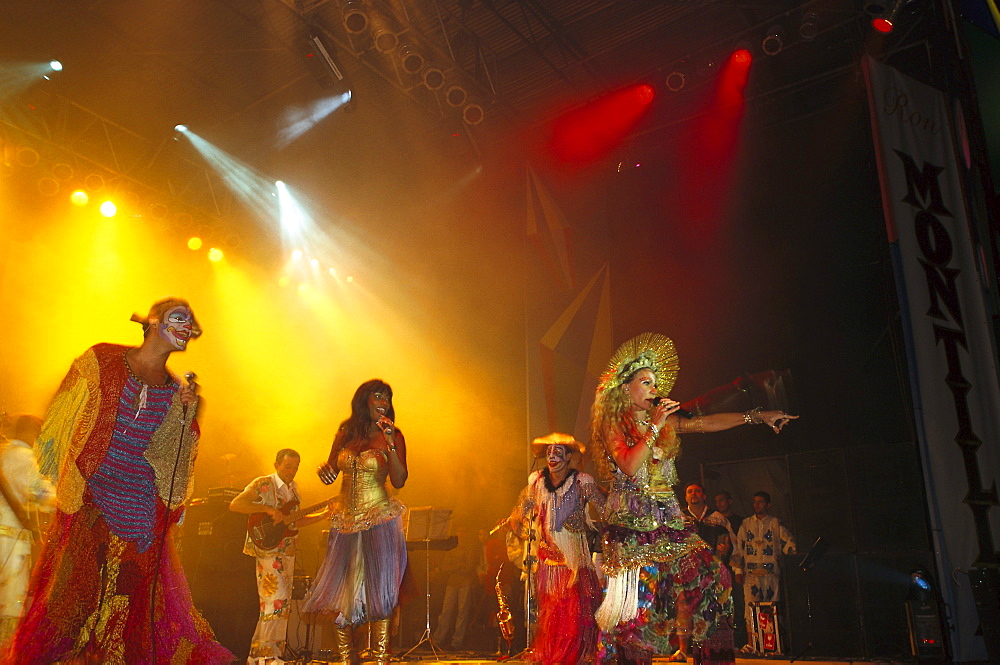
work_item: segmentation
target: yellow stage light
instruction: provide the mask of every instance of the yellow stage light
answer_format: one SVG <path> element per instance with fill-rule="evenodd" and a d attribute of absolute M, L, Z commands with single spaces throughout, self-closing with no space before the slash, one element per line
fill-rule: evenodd
<path fill-rule="evenodd" d="M 222 260 L 224 255 L 222 250 L 217 248 L 211 248 L 208 253 L 208 258 L 214 262 L 218 262 Z"/>
<path fill-rule="evenodd" d="M 312 268 L 317 269 L 319 266 L 319 260 L 315 258 L 314 258 L 310 260 L 310 264 Z"/>
<path fill-rule="evenodd" d="M 278 281 L 279 286 L 283 288 L 287 287 L 290 283 L 290 278 L 286 275 L 281 276 Z"/>
<path fill-rule="evenodd" d="M 199 250 L 203 245 L 203 240 L 199 237 L 193 237 L 188 240 L 187 245 L 190 250 L 195 251 Z"/>
<path fill-rule="evenodd" d="M 293 251 L 292 255 L 292 259 L 297 261 L 301 259 L 303 255 L 303 251 L 297 249 Z"/>
<path fill-rule="evenodd" d="M 89 197 L 86 192 L 81 190 L 77 190 L 72 193 L 70 197 L 72 203 L 77 206 L 82 206 L 86 205 L 89 201 Z"/>
<path fill-rule="evenodd" d="M 111 201 L 104 201 L 100 206 L 100 211 L 102 215 L 108 218 L 114 217 L 117 213 L 117 206 Z"/>

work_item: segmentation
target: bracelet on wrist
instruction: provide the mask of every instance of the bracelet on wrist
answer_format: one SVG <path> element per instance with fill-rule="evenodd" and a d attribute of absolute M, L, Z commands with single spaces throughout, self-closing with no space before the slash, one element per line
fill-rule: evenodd
<path fill-rule="evenodd" d="M 761 424 L 764 422 L 761 413 L 762 407 L 758 406 L 753 409 L 749 410 L 742 415 L 746 424 Z"/>

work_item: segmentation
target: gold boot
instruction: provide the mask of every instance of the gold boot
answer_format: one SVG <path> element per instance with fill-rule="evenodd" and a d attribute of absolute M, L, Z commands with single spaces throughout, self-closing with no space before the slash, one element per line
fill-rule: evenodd
<path fill-rule="evenodd" d="M 353 632 L 351 626 L 345 627 L 334 626 L 335 636 L 335 642 L 338 660 L 337 663 L 344 665 L 354 665 L 357 661 L 354 651 L 353 642 Z"/>
<path fill-rule="evenodd" d="M 372 642 L 372 654 L 379 665 L 386 665 L 390 662 L 389 651 L 389 618 L 376 621 L 370 623 Z"/>

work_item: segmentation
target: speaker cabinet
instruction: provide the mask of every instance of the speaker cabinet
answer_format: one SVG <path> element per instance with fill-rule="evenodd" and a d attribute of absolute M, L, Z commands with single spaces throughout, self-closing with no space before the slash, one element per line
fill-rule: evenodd
<path fill-rule="evenodd" d="M 255 559 L 242 553 L 246 531 L 246 516 L 233 513 L 228 509 L 228 497 L 213 497 L 187 508 L 181 533 L 181 559 L 191 591 L 194 604 L 213 628 L 217 640 L 243 661 L 247 658 L 251 641 L 259 614 L 259 603 L 256 586 Z"/>

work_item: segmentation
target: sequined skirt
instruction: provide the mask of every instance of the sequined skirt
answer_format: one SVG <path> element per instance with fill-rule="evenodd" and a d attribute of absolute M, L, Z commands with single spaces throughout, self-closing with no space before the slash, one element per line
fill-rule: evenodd
<path fill-rule="evenodd" d="M 331 527 L 326 555 L 317 574 L 316 579 L 303 603 L 302 612 L 325 616 L 340 626 L 351 625 L 387 618 L 398 604 L 399 591 L 407 561 L 407 555 L 401 516 L 362 531 L 343 533 Z"/>

